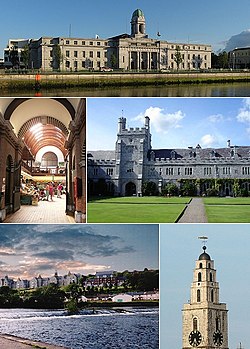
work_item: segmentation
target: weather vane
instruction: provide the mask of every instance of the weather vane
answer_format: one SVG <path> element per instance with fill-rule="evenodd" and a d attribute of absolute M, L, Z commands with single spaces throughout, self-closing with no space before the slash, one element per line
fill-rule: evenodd
<path fill-rule="evenodd" d="M 198 239 L 203 240 L 203 245 L 205 246 L 208 239 L 208 237 L 206 236 L 199 236 Z"/>

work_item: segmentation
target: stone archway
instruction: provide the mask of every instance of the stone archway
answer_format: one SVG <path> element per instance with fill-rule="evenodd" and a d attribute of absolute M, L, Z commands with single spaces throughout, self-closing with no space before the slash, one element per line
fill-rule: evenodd
<path fill-rule="evenodd" d="M 136 195 L 136 185 L 132 182 L 128 182 L 125 186 L 125 196 L 131 196 Z"/>

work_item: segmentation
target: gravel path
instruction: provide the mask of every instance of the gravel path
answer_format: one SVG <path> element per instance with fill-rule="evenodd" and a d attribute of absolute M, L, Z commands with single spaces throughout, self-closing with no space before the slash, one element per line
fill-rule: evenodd
<path fill-rule="evenodd" d="M 9 335 L 6 335 L 0 334 L 0 348 L 3 349 L 30 349 L 35 348 L 40 349 L 38 348 L 45 349 L 66 349 L 66 348 L 59 346 L 52 345 L 40 342 L 28 340 L 21 338 Z"/>
<path fill-rule="evenodd" d="M 178 223 L 207 223 L 207 218 L 205 210 L 205 207 L 202 198 L 193 198 L 189 204 L 188 205 L 183 215 L 179 220 Z"/>

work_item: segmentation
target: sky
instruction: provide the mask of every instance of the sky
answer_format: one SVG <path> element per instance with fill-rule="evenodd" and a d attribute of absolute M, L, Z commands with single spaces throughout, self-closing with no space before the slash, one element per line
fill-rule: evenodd
<path fill-rule="evenodd" d="M 98 35 L 102 38 L 106 38 L 126 32 L 130 34 L 130 22 L 133 11 L 138 8 L 143 10 L 146 20 L 146 31 L 149 37 L 155 38 L 158 31 L 160 31 L 162 40 L 182 42 L 211 44 L 215 51 L 225 47 L 228 40 L 232 37 L 250 28 L 249 16 L 250 4 L 249 0 L 241 0 L 239 5 L 233 1 L 223 0 L 215 2 L 190 3 L 185 0 L 171 1 L 157 0 L 153 1 L 145 0 L 122 1 L 112 0 L 101 1 L 63 0 L 35 2 L 31 0 L 12 0 L 11 5 L 6 1 L 1 1 L 0 22 L 0 58 L 9 38 L 38 38 L 42 36 L 69 36 L 71 26 L 71 37 L 78 37 L 93 38 Z"/>
<path fill-rule="evenodd" d="M 160 322 L 160 348 L 180 349 L 182 345 L 182 312 L 183 304 L 187 303 L 190 298 L 190 289 L 193 278 L 193 271 L 195 267 L 195 262 L 203 251 L 202 248 L 202 240 L 197 239 L 200 236 L 208 236 L 206 251 L 214 261 L 217 272 L 217 278 L 220 288 L 220 303 L 227 303 L 229 327 L 229 348 L 234 349 L 238 348 L 241 341 L 243 348 L 247 348 L 250 341 L 249 323 L 250 305 L 250 286 L 249 259 L 249 246 L 250 240 L 249 225 L 245 224 L 187 224 L 183 225 L 169 224 L 160 226 Z"/>
<path fill-rule="evenodd" d="M 156 149 L 169 148 L 186 148 L 190 146 L 196 147 L 198 143 L 203 148 L 218 148 L 227 146 L 227 140 L 231 140 L 231 145 L 245 146 L 250 144 L 250 98 L 88 98 L 87 105 L 87 150 L 114 150 L 118 126 L 118 118 L 122 116 L 127 119 L 127 128 L 132 127 L 143 127 L 145 116 L 149 116 L 150 120 L 152 139 L 152 148 Z"/>
<path fill-rule="evenodd" d="M 118 225 L 114 224 L 84 225 L 49 225 L 45 224 L 35 225 L 5 224 L 7 225 L 0 225 L 0 278 L 6 275 L 15 279 L 18 277 L 26 279 L 29 279 L 40 274 L 44 277 L 52 276 L 56 270 L 59 275 L 65 275 L 69 272 L 86 275 L 100 271 L 113 270 L 121 272 L 125 270 L 134 271 L 132 270 L 158 269 L 159 255 L 159 242 L 158 225 L 132 225 L 126 224 Z"/>

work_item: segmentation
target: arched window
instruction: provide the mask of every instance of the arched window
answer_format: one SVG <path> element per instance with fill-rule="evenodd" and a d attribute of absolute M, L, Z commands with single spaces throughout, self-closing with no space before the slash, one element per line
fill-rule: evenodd
<path fill-rule="evenodd" d="M 214 292 L 215 291 L 211 290 L 211 302 L 214 302 Z"/>
<path fill-rule="evenodd" d="M 198 276 L 198 282 L 202 281 L 201 280 L 201 273 L 199 271 Z"/>
<path fill-rule="evenodd" d="M 213 280 L 212 273 L 210 271 L 210 282 L 214 281 Z"/>
<path fill-rule="evenodd" d="M 198 329 L 198 323 L 197 318 L 193 318 L 193 331 L 199 330 Z"/>
<path fill-rule="evenodd" d="M 45 168 L 52 167 L 57 167 L 58 165 L 58 159 L 57 155 L 53 152 L 46 152 L 42 157 L 41 163 L 41 167 L 47 167 Z"/>
<path fill-rule="evenodd" d="M 198 302 L 202 301 L 199 299 L 201 299 L 200 295 L 201 297 L 200 292 L 200 291 L 198 288 L 197 293 L 197 302 Z"/>
<path fill-rule="evenodd" d="M 202 263 L 200 263 L 199 266 L 199 268 L 202 268 Z"/>
<path fill-rule="evenodd" d="M 211 267 L 210 263 L 208 263 L 208 269 L 212 268 Z"/>

